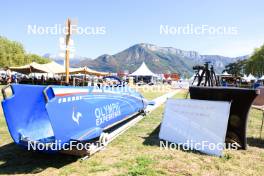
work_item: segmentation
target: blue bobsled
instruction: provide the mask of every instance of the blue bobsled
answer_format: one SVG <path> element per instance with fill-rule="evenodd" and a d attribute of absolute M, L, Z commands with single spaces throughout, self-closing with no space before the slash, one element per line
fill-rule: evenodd
<path fill-rule="evenodd" d="M 15 143 L 28 148 L 29 143 L 48 144 L 53 144 L 60 145 L 55 150 L 60 149 L 61 145 L 70 143 L 70 141 L 85 142 L 99 137 L 106 130 L 116 125 L 126 119 L 134 115 L 143 111 L 146 107 L 147 103 L 143 97 L 138 93 L 126 86 L 109 87 L 109 86 L 99 88 L 94 86 L 82 87 L 60 86 L 43 86 L 33 85 L 11 84 L 12 96 L 3 98 L 2 105 L 9 131 Z M 2 89 L 3 94 L 6 92 Z"/>

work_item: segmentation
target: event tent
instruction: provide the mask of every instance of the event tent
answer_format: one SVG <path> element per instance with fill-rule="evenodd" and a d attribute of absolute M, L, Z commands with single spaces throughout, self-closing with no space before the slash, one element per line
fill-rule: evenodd
<path fill-rule="evenodd" d="M 255 82 L 256 78 L 251 74 L 249 74 L 247 78 L 247 81 L 253 81 L 254 80 Z"/>
<path fill-rule="evenodd" d="M 91 69 L 87 67 L 81 67 L 79 68 L 70 68 L 70 74 L 80 74 L 78 73 L 83 74 L 93 75 L 100 76 L 105 76 L 110 74 L 106 72 L 101 72 L 94 70 Z M 63 74 L 66 72 L 62 72 Z"/>
<path fill-rule="evenodd" d="M 23 74 L 38 73 L 42 73 L 61 74 L 65 74 L 65 67 L 53 61 L 52 62 L 45 64 L 39 64 L 35 62 L 30 63 L 32 64 L 23 65 L 25 66 L 13 67 L 9 67 L 10 70 L 18 72 Z M 82 67 L 80 68 L 70 68 L 70 74 L 78 74 L 78 73 L 95 75 L 100 76 L 108 75 L 109 74 L 105 72 L 101 72 L 93 70 L 87 67 Z"/>
<path fill-rule="evenodd" d="M 248 77 L 247 77 L 245 73 L 242 78 L 243 80 L 247 80 Z"/>
<path fill-rule="evenodd" d="M 157 81 L 158 75 L 154 74 L 147 66 L 144 62 L 141 65 L 136 71 L 129 75 L 129 76 L 134 77 L 135 77 L 136 82 L 140 81 L 140 80 L 147 83 L 153 82 L 151 83 L 155 82 L 156 79 Z"/>
<path fill-rule="evenodd" d="M 257 80 L 256 79 L 252 74 L 249 74 L 247 77 L 244 73 L 244 77 L 243 75 L 242 79 L 248 82 L 253 81 Z"/>
<path fill-rule="evenodd" d="M 9 67 L 10 70 L 20 73 L 24 74 L 37 73 L 49 73 L 56 74 L 64 71 L 64 67 L 62 65 L 55 63 L 57 62 L 52 61 L 52 62 L 45 64 L 39 64 L 35 62 L 33 62 L 29 64 L 23 66 L 15 67 Z"/>
<path fill-rule="evenodd" d="M 40 73 L 46 73 L 44 72 L 43 71 L 36 68 L 35 65 L 37 63 L 33 62 L 30 64 L 28 64 L 23 66 L 13 67 L 9 67 L 10 70 L 13 71 L 24 74 L 29 74 L 33 72 Z"/>
<path fill-rule="evenodd" d="M 229 76 L 233 76 L 226 71 L 225 72 L 221 74 L 221 76 L 225 76 L 225 77 Z"/>
<path fill-rule="evenodd" d="M 141 65 L 136 71 L 129 75 L 130 76 L 146 76 L 155 77 L 159 77 L 151 71 L 144 62 L 141 64 Z"/>
<path fill-rule="evenodd" d="M 264 80 L 264 75 L 260 78 L 258 79 L 260 80 Z"/>

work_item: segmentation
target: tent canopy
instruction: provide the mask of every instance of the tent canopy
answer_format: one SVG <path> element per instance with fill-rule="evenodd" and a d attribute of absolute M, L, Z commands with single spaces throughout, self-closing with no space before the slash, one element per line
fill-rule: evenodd
<path fill-rule="evenodd" d="M 242 79 L 247 80 L 247 77 L 245 73 L 242 78 Z"/>
<path fill-rule="evenodd" d="M 241 78 L 243 79 L 247 81 L 247 82 L 254 81 L 257 79 L 251 74 L 250 73 L 247 77 L 244 73 L 244 76 Z"/>
<path fill-rule="evenodd" d="M 36 63 L 33 62 L 33 63 L 22 66 L 16 67 L 9 67 L 10 70 L 13 71 L 24 74 L 30 74 L 31 72 L 42 73 L 46 73 L 41 70 L 36 69 L 36 68 L 32 65 Z"/>
<path fill-rule="evenodd" d="M 157 77 L 157 75 L 152 72 L 147 66 L 147 65 L 143 62 L 141 65 L 136 71 L 129 75 L 130 76 L 148 76 Z"/>
<path fill-rule="evenodd" d="M 258 79 L 260 80 L 264 80 L 264 75 L 260 78 Z"/>
<path fill-rule="evenodd" d="M 222 72 L 222 76 L 231 76 L 233 75 L 229 74 L 226 70 L 223 74 Z"/>
<path fill-rule="evenodd" d="M 38 73 L 52 73 L 54 74 L 62 72 L 64 69 L 65 68 L 61 65 L 56 63 L 57 62 L 52 61 L 52 62 L 45 64 L 39 64 L 35 62 L 33 62 L 29 64 L 23 66 L 15 67 L 9 67 L 10 70 L 18 72 L 23 74 Z"/>
<path fill-rule="evenodd" d="M 30 64 L 18 67 L 9 67 L 10 70 L 18 72 L 23 74 L 38 73 L 44 73 L 61 74 L 65 74 L 65 67 L 53 61 L 52 62 L 45 64 L 39 64 L 35 62 L 33 62 Z M 83 67 L 79 68 L 70 68 L 70 74 L 76 74 L 80 73 L 87 74 L 98 75 L 102 76 L 107 75 L 109 74 L 105 72 L 101 72 L 93 70 L 87 67 Z"/>
<path fill-rule="evenodd" d="M 251 74 L 249 74 L 249 76 L 247 78 L 248 81 L 255 80 L 257 79 Z"/>
<path fill-rule="evenodd" d="M 110 74 L 106 72 L 101 72 L 94 70 L 91 69 L 87 67 L 81 67 L 79 68 L 70 68 L 70 74 L 79 74 L 77 73 L 84 74 L 94 75 L 101 76 L 105 76 Z M 61 72 L 64 74 L 65 72 L 66 71 Z"/>

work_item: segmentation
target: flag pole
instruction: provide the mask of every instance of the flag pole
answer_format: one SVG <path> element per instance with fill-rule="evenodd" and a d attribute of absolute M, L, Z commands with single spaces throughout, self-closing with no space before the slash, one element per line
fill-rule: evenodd
<path fill-rule="evenodd" d="M 65 41 L 66 45 L 65 60 L 65 70 L 66 76 L 65 81 L 66 85 L 69 85 L 69 60 L 70 54 L 69 47 L 68 47 L 70 39 L 71 31 L 71 20 L 68 18 L 66 22 L 66 29 L 67 29 Z"/>

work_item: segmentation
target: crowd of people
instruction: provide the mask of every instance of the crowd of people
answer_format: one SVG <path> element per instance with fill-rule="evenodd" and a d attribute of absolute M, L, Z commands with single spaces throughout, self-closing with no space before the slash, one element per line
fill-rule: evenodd
<path fill-rule="evenodd" d="M 2 76 L 1 74 L 0 80 L 0 84 L 3 85 L 9 84 L 12 83 L 28 84 L 41 85 L 51 85 L 49 84 L 56 85 L 60 85 L 62 81 L 61 79 L 56 78 L 52 78 L 44 79 L 42 76 L 40 80 L 39 78 L 32 76 L 34 77 L 23 76 L 17 75 L 13 74 L 15 75 L 7 76 Z"/>
<path fill-rule="evenodd" d="M 7 69 L 3 72 L 1 72 L 0 80 L 0 84 L 4 85 L 12 83 L 26 84 L 43 85 L 59 85 L 63 84 L 64 81 L 59 76 L 57 77 L 48 77 L 43 75 L 39 76 L 33 75 L 35 74 L 29 75 L 25 75 L 18 73 L 12 73 L 12 71 L 8 69 Z M 72 79 L 69 80 L 72 81 Z"/>

